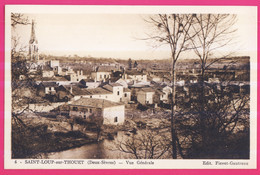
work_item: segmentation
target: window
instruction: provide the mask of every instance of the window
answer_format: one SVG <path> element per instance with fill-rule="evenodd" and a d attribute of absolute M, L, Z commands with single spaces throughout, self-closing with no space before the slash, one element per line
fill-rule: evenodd
<path fill-rule="evenodd" d="M 100 75 L 101 80 L 102 79 L 102 75 Z"/>
<path fill-rule="evenodd" d="M 92 98 L 92 96 L 89 97 Z"/>
<path fill-rule="evenodd" d="M 88 109 L 86 109 L 86 112 L 88 112 Z"/>
<path fill-rule="evenodd" d="M 104 75 L 104 78 L 106 78 L 106 75 Z"/>
<path fill-rule="evenodd" d="M 49 87 L 49 90 L 51 90 L 51 87 Z"/>
<path fill-rule="evenodd" d="M 84 115 L 84 119 L 86 119 L 86 115 Z"/>
<path fill-rule="evenodd" d="M 73 107 L 73 111 L 78 111 L 78 108 L 77 107 Z"/>
<path fill-rule="evenodd" d="M 91 112 L 89 113 L 92 113 L 92 109 L 88 110 Z"/>
<path fill-rule="evenodd" d="M 127 97 L 127 93 L 125 93 L 125 97 Z"/>
<path fill-rule="evenodd" d="M 120 93 L 120 91 L 117 91 L 117 95 L 121 94 Z"/>
<path fill-rule="evenodd" d="M 118 121 L 118 117 L 115 117 L 114 120 L 115 123 L 119 122 Z"/>

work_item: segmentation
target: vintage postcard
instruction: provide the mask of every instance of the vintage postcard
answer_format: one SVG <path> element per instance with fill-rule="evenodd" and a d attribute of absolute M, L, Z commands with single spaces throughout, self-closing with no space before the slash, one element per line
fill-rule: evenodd
<path fill-rule="evenodd" d="M 77 6 L 5 5 L 5 163 L 5 169 L 256 169 L 257 87 L 257 7 L 251 6 L 118 6 Z"/>

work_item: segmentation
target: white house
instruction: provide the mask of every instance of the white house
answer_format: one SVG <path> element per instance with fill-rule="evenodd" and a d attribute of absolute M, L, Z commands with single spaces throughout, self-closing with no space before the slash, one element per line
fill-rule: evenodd
<path fill-rule="evenodd" d="M 122 88 L 128 88 L 128 85 L 127 81 L 121 78 L 119 79 L 114 83 L 116 83 L 120 84 L 124 87 Z"/>
<path fill-rule="evenodd" d="M 122 101 L 125 103 L 129 103 L 127 102 L 131 101 L 131 90 L 127 88 L 124 88 L 123 91 Z"/>
<path fill-rule="evenodd" d="M 102 99 L 101 99 L 82 98 L 80 99 L 69 104 L 70 108 L 69 116 L 72 118 L 79 117 L 87 120 L 91 120 L 98 121 L 96 120 L 102 119 L 104 124 L 119 125 L 124 123 L 125 117 L 125 108 L 124 104 L 121 103 L 117 103 Z"/>
<path fill-rule="evenodd" d="M 78 99 L 83 97 L 86 98 L 101 99 L 108 100 L 114 102 L 122 102 L 123 100 L 124 93 L 123 88 L 124 87 L 119 84 L 115 83 L 109 83 L 111 84 L 107 84 L 102 87 L 92 88 L 93 89 L 85 88 L 81 88 L 77 86 L 71 86 L 71 92 L 74 96 L 74 100 L 78 100 Z"/>
<path fill-rule="evenodd" d="M 161 87 L 157 89 L 156 94 L 159 95 L 159 101 L 165 103 L 169 103 L 170 101 L 169 96 L 172 92 L 172 88 L 170 86 L 164 85 L 162 86 Z"/>
<path fill-rule="evenodd" d="M 78 70 L 75 72 L 73 71 L 72 73 L 71 70 L 69 70 L 70 72 L 69 74 L 67 71 L 66 75 L 67 74 L 66 76 L 69 81 L 74 82 L 78 82 L 83 79 L 86 79 L 87 77 L 87 76 L 83 74 L 83 70 Z"/>
<path fill-rule="evenodd" d="M 84 86 L 89 89 L 97 88 L 100 84 L 100 82 L 98 82 L 92 79 L 84 79 L 80 80 L 80 83 Z"/>
<path fill-rule="evenodd" d="M 137 101 L 140 103 L 144 105 L 147 104 L 151 104 L 155 103 L 153 101 L 153 99 L 155 92 L 153 89 L 149 88 L 142 88 L 141 90 L 137 92 Z"/>
<path fill-rule="evenodd" d="M 124 76 L 127 80 L 132 81 L 130 80 L 142 82 L 147 82 L 147 75 L 143 73 L 136 70 L 132 70 L 130 71 L 126 71 Z"/>
<path fill-rule="evenodd" d="M 112 101 L 117 102 L 113 96 L 114 96 L 113 92 L 110 91 L 101 87 L 96 87 L 98 88 L 90 89 L 86 89 L 86 90 L 88 94 L 89 95 L 85 95 L 84 97 L 89 98 L 98 99 L 102 99 Z"/>
<path fill-rule="evenodd" d="M 123 99 L 122 98 L 124 94 L 123 91 L 123 86 L 121 84 L 115 83 L 108 83 L 110 84 L 105 84 L 107 85 L 103 86 L 103 88 L 108 90 L 112 92 L 113 93 L 113 97 L 112 95 L 110 100 L 116 102 L 122 102 Z"/>
<path fill-rule="evenodd" d="M 57 75 L 62 75 L 62 68 L 58 66 L 54 66 L 53 69 L 54 74 Z"/>
<path fill-rule="evenodd" d="M 91 73 L 91 78 L 97 81 L 106 81 L 111 78 L 112 71 L 107 69 L 104 67 L 98 67 L 92 72 Z"/>
<path fill-rule="evenodd" d="M 54 82 L 43 82 L 39 84 L 38 89 L 38 95 L 43 96 L 48 95 L 52 95 L 56 94 L 56 89 L 58 86 L 58 84 Z"/>
<path fill-rule="evenodd" d="M 59 60 L 50 60 L 49 62 L 49 66 L 53 68 L 54 67 L 59 67 L 60 65 L 59 64 Z"/>

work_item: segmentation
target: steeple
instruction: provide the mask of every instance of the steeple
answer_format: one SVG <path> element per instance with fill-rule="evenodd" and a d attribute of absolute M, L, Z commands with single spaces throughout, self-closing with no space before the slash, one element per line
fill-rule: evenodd
<path fill-rule="evenodd" d="M 33 61 L 37 61 L 38 59 L 38 42 L 36 38 L 35 30 L 35 26 L 34 21 L 33 19 L 32 21 L 31 36 L 29 42 L 29 59 Z"/>
<path fill-rule="evenodd" d="M 31 37 L 29 43 L 29 44 L 33 44 L 35 42 L 37 45 L 38 43 L 38 42 L 36 38 L 34 24 L 34 20 L 32 20 L 32 24 L 31 33 Z"/>

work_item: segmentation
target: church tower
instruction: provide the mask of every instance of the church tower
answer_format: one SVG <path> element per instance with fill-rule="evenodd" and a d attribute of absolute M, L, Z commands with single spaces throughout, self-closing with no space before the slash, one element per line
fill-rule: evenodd
<path fill-rule="evenodd" d="M 31 36 L 29 42 L 29 59 L 32 61 L 38 61 L 39 56 L 38 53 L 38 42 L 36 38 L 35 31 L 35 27 L 34 20 L 32 20 Z"/>

